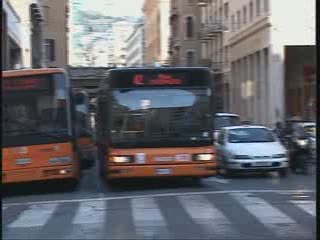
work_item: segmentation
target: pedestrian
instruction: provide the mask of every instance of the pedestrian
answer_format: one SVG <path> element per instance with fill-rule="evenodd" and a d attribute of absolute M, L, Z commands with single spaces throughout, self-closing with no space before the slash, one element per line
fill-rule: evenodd
<path fill-rule="evenodd" d="M 283 140 L 284 136 L 284 129 L 282 123 L 278 121 L 279 122 L 276 122 L 275 126 L 276 124 L 276 126 L 274 130 L 275 133 L 280 140 Z"/>

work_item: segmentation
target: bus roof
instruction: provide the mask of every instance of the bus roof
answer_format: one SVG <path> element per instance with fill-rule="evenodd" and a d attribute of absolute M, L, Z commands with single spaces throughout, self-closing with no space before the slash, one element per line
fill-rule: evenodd
<path fill-rule="evenodd" d="M 2 77 L 6 78 L 9 77 L 18 77 L 22 76 L 39 75 L 47 74 L 60 73 L 65 73 L 65 70 L 61 68 L 41 68 L 37 69 L 31 69 L 13 70 L 3 71 L 2 73 Z"/>
<path fill-rule="evenodd" d="M 163 71 L 168 71 L 166 70 L 172 71 L 176 70 L 191 71 L 197 70 L 202 71 L 211 71 L 210 68 L 202 67 L 137 67 L 127 67 L 123 68 L 118 68 L 109 70 L 109 72 L 126 72 L 146 71 L 152 71 L 156 70 Z"/>

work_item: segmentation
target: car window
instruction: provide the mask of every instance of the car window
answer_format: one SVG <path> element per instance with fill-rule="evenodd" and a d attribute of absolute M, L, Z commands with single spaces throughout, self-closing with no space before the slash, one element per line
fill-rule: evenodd
<path fill-rule="evenodd" d="M 263 128 L 236 128 L 238 129 L 233 129 L 229 130 L 228 138 L 228 142 L 233 143 L 244 143 L 265 142 L 275 142 L 276 140 L 270 130 Z"/>

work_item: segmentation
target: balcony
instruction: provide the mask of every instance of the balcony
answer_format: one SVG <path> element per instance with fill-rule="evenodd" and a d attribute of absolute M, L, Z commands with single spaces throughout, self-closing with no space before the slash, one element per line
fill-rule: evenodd
<path fill-rule="evenodd" d="M 211 59 L 200 59 L 199 61 L 199 65 L 203 67 L 207 67 L 210 68 L 211 66 Z"/>
<path fill-rule="evenodd" d="M 213 73 L 220 74 L 224 72 L 224 62 L 212 62 L 211 64 L 211 68 L 213 71 Z"/>
<path fill-rule="evenodd" d="M 177 38 L 173 38 L 173 47 L 180 47 L 181 45 L 181 40 Z"/>
<path fill-rule="evenodd" d="M 201 39 L 205 40 L 205 38 L 208 39 L 214 38 L 217 34 L 220 34 L 226 31 L 228 31 L 228 28 L 226 23 L 222 21 L 218 21 L 218 20 L 212 23 L 207 23 L 202 25 L 201 30 Z"/>

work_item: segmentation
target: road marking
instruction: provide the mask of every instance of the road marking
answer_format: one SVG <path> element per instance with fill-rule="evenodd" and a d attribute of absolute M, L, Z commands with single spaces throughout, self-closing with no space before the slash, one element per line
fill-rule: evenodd
<path fill-rule="evenodd" d="M 72 222 L 74 224 L 95 224 L 99 223 L 104 222 L 104 220 L 106 209 L 106 201 L 95 201 L 91 202 L 82 202 Z"/>
<path fill-rule="evenodd" d="M 149 237 L 158 236 L 158 234 L 168 234 L 167 226 L 166 221 L 161 212 L 157 204 L 156 203 L 154 198 L 136 198 L 130 200 L 133 218 L 134 218 L 134 223 L 136 231 L 138 235 L 142 234 L 142 236 Z"/>
<path fill-rule="evenodd" d="M 262 223 L 276 234 L 283 237 L 287 236 L 288 234 L 294 232 L 298 234 L 303 234 L 303 232 L 296 223 L 295 221 L 285 214 L 262 199 L 257 197 L 252 197 L 247 193 L 231 193 L 230 195 L 236 199 L 242 206 L 254 216 Z"/>
<path fill-rule="evenodd" d="M 213 233 L 218 235 L 220 234 L 226 236 L 226 234 L 229 236 L 237 234 L 233 228 L 232 229 L 231 223 L 227 217 L 217 208 L 211 203 L 209 201 L 205 196 L 199 195 L 189 196 L 179 196 L 177 197 L 184 209 L 194 221 L 198 224 L 202 226 L 209 235 Z"/>
<path fill-rule="evenodd" d="M 301 208 L 302 210 L 315 217 L 316 215 L 316 208 L 315 201 L 305 200 L 300 201 L 298 200 L 291 200 L 293 201 L 289 201 Z"/>
<path fill-rule="evenodd" d="M 230 180 L 226 179 L 219 178 L 215 177 L 210 177 L 204 180 L 215 182 L 226 184 L 230 182 Z"/>
<path fill-rule="evenodd" d="M 38 204 L 30 206 L 29 209 L 27 209 L 20 214 L 16 220 L 11 223 L 8 227 L 14 228 L 25 227 L 39 227 L 45 225 L 46 223 L 54 212 L 58 204 L 56 203 L 49 203 L 47 204 Z"/>
<path fill-rule="evenodd" d="M 159 197 L 178 196 L 193 195 L 197 195 L 218 194 L 241 193 L 285 193 L 289 194 L 304 193 L 315 193 L 315 190 L 305 190 L 307 189 L 301 190 L 264 190 L 258 189 L 260 190 L 233 190 L 211 191 L 188 192 L 180 193 L 167 193 L 153 194 L 135 195 L 121 196 L 117 197 L 87 198 L 78 199 L 60 200 L 42 201 L 32 202 L 10 203 L 3 203 L 3 206 L 7 207 L 10 206 L 14 206 L 29 205 L 38 204 L 61 203 L 87 202 L 88 201 L 103 201 L 114 200 L 127 199 L 138 198 Z"/>

